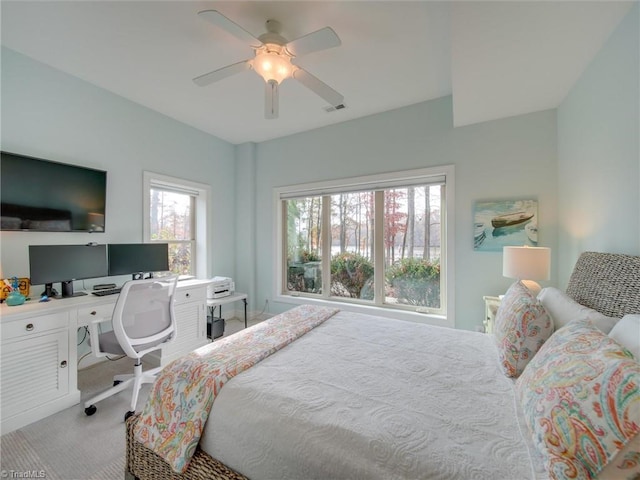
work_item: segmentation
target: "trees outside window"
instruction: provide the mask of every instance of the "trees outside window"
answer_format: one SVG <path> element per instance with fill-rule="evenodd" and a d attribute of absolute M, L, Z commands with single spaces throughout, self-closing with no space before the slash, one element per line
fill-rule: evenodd
<path fill-rule="evenodd" d="M 208 253 L 208 221 L 207 212 L 209 208 L 210 186 L 190 181 L 150 172 L 143 172 L 144 193 L 143 204 L 143 236 L 145 242 L 156 242 L 167 243 L 169 248 L 169 267 L 172 272 L 181 275 L 196 275 L 203 278 L 209 276 L 207 259 Z"/>
<path fill-rule="evenodd" d="M 440 261 L 442 221 L 441 212 L 442 185 L 427 185 L 393 189 L 385 191 L 384 237 L 385 241 L 385 302 L 393 304 L 412 305 L 440 309 Z"/>
<path fill-rule="evenodd" d="M 304 188 L 290 199 L 286 191 L 280 192 L 282 223 L 286 225 L 282 237 L 287 254 L 282 266 L 287 276 L 282 288 L 283 295 L 307 296 L 406 309 L 420 309 L 438 313 L 444 313 L 444 280 L 446 273 L 441 270 L 445 249 L 443 244 L 446 177 L 442 175 L 420 175 L 421 171 L 415 177 L 381 181 L 377 178 L 368 185 L 366 179 L 356 186 L 349 182 L 346 187 L 325 185 L 308 190 L 326 190 L 320 194 L 304 195 Z"/>
<path fill-rule="evenodd" d="M 286 247 L 287 257 L 286 264 L 287 290 L 297 292 L 322 293 L 322 270 L 321 263 L 322 255 L 321 222 L 320 218 L 322 198 L 313 196 L 305 198 L 285 201 L 287 224 Z"/>
<path fill-rule="evenodd" d="M 173 273 L 182 274 L 193 274 L 195 246 L 195 197 L 189 194 L 163 190 L 153 186 L 150 190 L 150 242 L 166 242 L 169 247 L 169 268 Z"/>

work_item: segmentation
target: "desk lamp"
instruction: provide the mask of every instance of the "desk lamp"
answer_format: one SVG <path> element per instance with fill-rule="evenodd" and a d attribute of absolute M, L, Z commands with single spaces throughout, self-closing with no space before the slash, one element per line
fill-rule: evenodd
<path fill-rule="evenodd" d="M 503 249 L 503 276 L 520 280 L 535 296 L 540 292 L 541 287 L 535 280 L 548 280 L 550 277 L 550 248 L 544 247 L 512 246 L 505 246 Z"/>

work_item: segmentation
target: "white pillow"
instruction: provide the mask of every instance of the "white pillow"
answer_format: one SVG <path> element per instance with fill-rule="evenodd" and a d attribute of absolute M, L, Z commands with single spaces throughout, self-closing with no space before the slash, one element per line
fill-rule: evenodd
<path fill-rule="evenodd" d="M 623 317 L 612 329 L 608 335 L 621 345 L 628 349 L 639 362 L 640 360 L 640 314 L 628 314 Z"/>
<path fill-rule="evenodd" d="M 552 287 L 545 287 L 540 292 L 537 298 L 542 303 L 554 322 L 555 330 L 557 330 L 574 320 L 590 320 L 602 331 L 608 334 L 619 319 L 614 317 L 608 317 L 595 310 L 578 303 L 559 289 Z"/>

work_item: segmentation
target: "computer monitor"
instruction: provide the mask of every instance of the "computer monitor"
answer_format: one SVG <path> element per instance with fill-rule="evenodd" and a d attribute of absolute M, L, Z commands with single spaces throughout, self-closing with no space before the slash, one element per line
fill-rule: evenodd
<path fill-rule="evenodd" d="M 69 297 L 86 295 L 85 292 L 73 292 L 73 280 L 104 277 L 108 275 L 106 245 L 98 245 L 92 243 L 84 245 L 29 245 L 30 283 L 36 285 L 45 284 L 44 294 L 51 297 L 58 295 L 52 287 L 52 283 L 61 282 L 61 297 Z"/>
<path fill-rule="evenodd" d="M 136 243 L 132 244 L 108 244 L 108 271 L 110 276 L 130 274 L 135 278 L 143 278 L 146 274 L 151 276 L 154 272 L 169 271 L 168 248 L 168 244 L 164 243 Z"/>

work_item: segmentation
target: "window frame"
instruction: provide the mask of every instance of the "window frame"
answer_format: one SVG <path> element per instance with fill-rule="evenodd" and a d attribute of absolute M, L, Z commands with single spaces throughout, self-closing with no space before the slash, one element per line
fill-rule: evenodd
<path fill-rule="evenodd" d="M 210 278 L 211 274 L 208 264 L 208 248 L 211 228 L 208 214 L 210 210 L 211 187 L 208 185 L 184 179 L 143 170 L 143 242 L 148 243 L 190 243 L 192 247 L 192 254 L 191 275 L 201 278 Z M 192 199 L 195 215 L 191 215 L 192 240 L 172 240 L 168 242 L 164 240 L 151 240 L 150 195 L 151 188 L 159 189 L 192 195 Z"/>
<path fill-rule="evenodd" d="M 360 312 L 449 327 L 455 327 L 455 293 L 454 289 L 455 257 L 455 220 L 454 216 L 455 180 L 455 169 L 453 165 L 440 166 L 370 175 L 279 187 L 273 189 L 273 210 L 276 218 L 274 224 L 274 240 L 275 252 L 273 265 L 275 277 L 273 297 L 276 301 L 291 304 L 309 303 L 336 306 L 344 310 Z M 286 203 L 281 200 L 315 195 L 323 196 L 355 189 L 366 190 L 384 188 L 402 187 L 433 182 L 437 178 L 443 178 L 444 189 L 441 208 L 442 226 L 441 247 L 444 252 L 441 257 L 441 285 L 443 313 L 432 313 L 416 308 L 385 304 L 380 299 L 376 303 L 331 297 L 327 285 L 323 285 L 323 292 L 328 292 L 326 296 L 321 297 L 301 292 L 287 292 L 286 283 L 286 270 L 284 263 L 286 256 L 285 230 L 287 222 Z M 376 267 L 374 275 L 377 294 L 383 289 L 384 269 Z M 382 240 L 383 228 L 375 228 L 375 249 L 383 248 Z M 322 261 L 323 271 L 329 271 L 330 255 L 323 255 Z M 382 225 L 382 211 L 378 207 L 375 212 L 377 225 Z M 328 209 L 323 208 L 323 215 L 329 217 Z M 325 224 L 323 231 L 329 233 Z M 326 241 L 323 237 L 323 246 Z"/>

